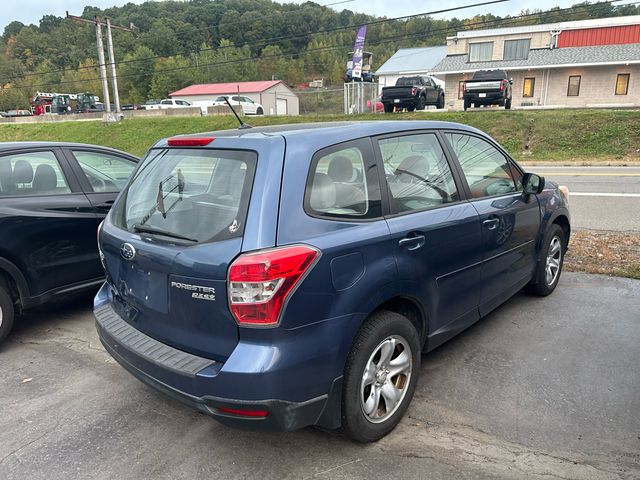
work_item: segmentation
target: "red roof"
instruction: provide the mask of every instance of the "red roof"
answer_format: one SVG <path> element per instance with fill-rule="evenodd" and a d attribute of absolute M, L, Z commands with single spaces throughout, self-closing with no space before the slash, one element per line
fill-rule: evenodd
<path fill-rule="evenodd" d="M 172 97 L 177 96 L 204 95 L 217 95 L 238 93 L 260 93 L 282 82 L 281 80 L 274 80 L 272 81 L 260 81 L 240 82 L 226 83 L 204 84 L 198 84 L 189 86 L 168 95 Z"/>

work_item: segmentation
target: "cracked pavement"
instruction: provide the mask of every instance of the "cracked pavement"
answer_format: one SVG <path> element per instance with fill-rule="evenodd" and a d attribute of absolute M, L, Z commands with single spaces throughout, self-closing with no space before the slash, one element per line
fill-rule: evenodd
<path fill-rule="evenodd" d="M 455 339 L 423 357 L 419 384 L 410 410 L 396 430 L 374 445 L 356 445 L 336 433 L 327 433 L 312 428 L 290 433 L 257 433 L 230 429 L 161 395 L 134 379 L 106 354 L 96 336 L 88 295 L 28 313 L 0 350 L 0 479 L 117 479 L 228 478 L 295 479 L 437 478 L 478 479 L 640 479 L 640 281 L 564 272 L 557 292 L 543 299 L 520 294 Z"/>

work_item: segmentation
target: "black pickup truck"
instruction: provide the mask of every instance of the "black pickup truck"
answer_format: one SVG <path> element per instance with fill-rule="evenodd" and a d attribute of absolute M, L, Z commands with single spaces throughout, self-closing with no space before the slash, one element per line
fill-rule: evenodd
<path fill-rule="evenodd" d="M 405 108 L 411 112 L 415 110 L 422 110 L 428 105 L 434 105 L 439 109 L 443 108 L 445 100 L 444 91 L 431 77 L 414 76 L 412 77 L 402 77 L 398 79 L 394 87 L 383 87 L 381 101 L 384 106 L 384 111 L 388 113 L 393 112 L 394 108 L 401 110 Z"/>
<path fill-rule="evenodd" d="M 512 98 L 512 81 L 504 70 L 482 70 L 474 73 L 472 79 L 465 82 L 464 87 L 464 111 L 473 106 L 477 107 L 481 105 L 497 105 L 504 106 L 506 110 L 511 108 Z"/>

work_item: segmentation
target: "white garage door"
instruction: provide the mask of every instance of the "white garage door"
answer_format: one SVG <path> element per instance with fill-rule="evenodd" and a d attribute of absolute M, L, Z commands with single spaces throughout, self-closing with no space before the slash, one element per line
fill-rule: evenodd
<path fill-rule="evenodd" d="M 276 99 L 276 114 L 279 115 L 287 115 L 287 100 L 285 99 L 278 99 L 280 98 Z"/>

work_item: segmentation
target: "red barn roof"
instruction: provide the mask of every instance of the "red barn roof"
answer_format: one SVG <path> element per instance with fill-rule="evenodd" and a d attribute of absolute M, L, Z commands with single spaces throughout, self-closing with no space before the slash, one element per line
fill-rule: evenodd
<path fill-rule="evenodd" d="M 226 83 L 204 84 L 198 84 L 189 86 L 169 94 L 170 97 L 177 96 L 204 95 L 217 95 L 238 93 L 260 93 L 282 82 L 281 80 L 275 80 L 271 81 L 260 81 L 240 82 Z"/>

